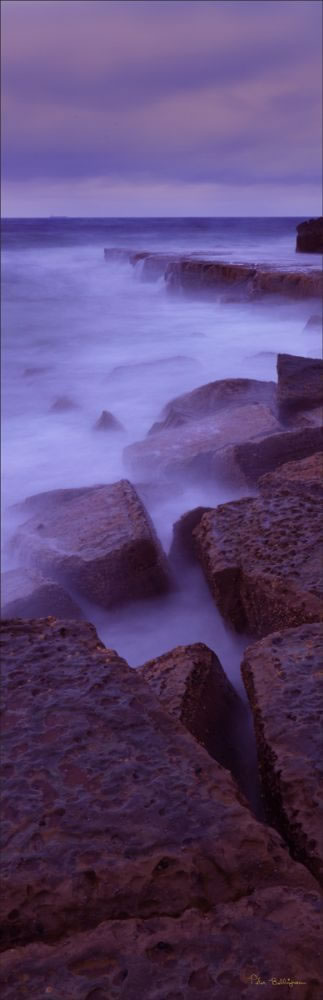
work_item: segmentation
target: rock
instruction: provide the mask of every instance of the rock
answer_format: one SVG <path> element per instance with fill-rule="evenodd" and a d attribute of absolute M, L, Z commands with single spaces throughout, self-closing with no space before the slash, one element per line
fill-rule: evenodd
<path fill-rule="evenodd" d="M 29 513 L 29 511 L 40 514 L 47 514 L 59 508 L 61 505 L 83 496 L 88 496 L 95 491 L 108 484 L 94 484 L 96 485 L 69 489 L 58 489 L 43 492 L 29 496 L 25 500 L 14 505 L 12 509 L 17 510 L 23 513 Z"/>
<path fill-rule="evenodd" d="M 291 994 L 299 1000 L 319 1000 L 321 984 L 321 934 L 318 897 L 314 894 L 279 886 L 254 892 L 247 896 L 218 906 L 211 912 L 204 913 L 197 908 L 190 908 L 178 916 L 152 916 L 148 919 L 107 920 L 92 930 L 74 935 L 51 945 L 35 943 L 8 951 L 0 957 L 2 1000 L 19 1000 L 37 1000 L 50 996 L 56 1000 L 188 1000 L 253 1000 L 259 984 L 270 1000 Z"/>
<path fill-rule="evenodd" d="M 294 857 L 306 864 L 323 886 L 323 806 L 320 790 L 322 779 L 322 754 L 321 725 L 323 705 L 322 665 L 323 653 L 323 625 L 313 624 L 274 633 L 246 650 L 242 668 L 242 673 L 254 718 L 260 768 L 269 822 L 277 827 L 287 841 Z"/>
<path fill-rule="evenodd" d="M 92 929 L 103 921 L 120 921 L 125 928 L 130 920 L 178 919 L 191 907 L 204 915 L 221 905 L 235 908 L 245 900 L 246 913 L 255 913 L 255 922 L 270 912 L 260 901 L 262 892 L 277 902 L 268 909 L 281 912 L 280 904 L 296 894 L 298 900 L 296 924 L 293 909 L 285 923 L 299 933 L 300 915 L 315 889 L 315 881 L 308 870 L 291 859 L 278 833 L 255 820 L 228 771 L 218 765 L 176 720 L 166 713 L 146 683 L 116 653 L 103 647 L 92 625 L 50 620 L 7 622 L 3 628 L 2 728 L 3 756 L 2 818 L 3 822 L 3 874 L 0 910 L 3 946 L 10 948 L 33 941 L 52 942 L 64 935 Z M 260 900 L 255 911 L 248 909 L 254 895 Z M 224 940 L 222 934 L 220 952 L 223 957 Z M 88 990 L 97 988 L 92 978 Z"/>
<path fill-rule="evenodd" d="M 166 560 L 150 519 L 131 482 L 124 480 L 117 483 L 91 490 L 68 500 L 64 491 L 64 501 L 57 507 L 58 491 L 55 491 L 54 508 L 46 513 L 39 512 L 19 528 L 14 544 L 28 563 L 50 574 L 55 579 L 65 581 L 89 600 L 108 608 L 123 601 L 153 596 L 166 591 L 170 587 Z"/>
<path fill-rule="evenodd" d="M 192 562 L 196 561 L 196 557 L 195 544 L 193 536 L 193 532 L 199 523 L 203 515 L 209 512 L 212 508 L 200 506 L 183 514 L 173 526 L 173 538 L 169 556 L 170 560 L 175 563 Z"/>
<path fill-rule="evenodd" d="M 319 621 L 322 615 L 322 569 L 320 543 L 321 525 L 321 490 L 317 482 L 284 481 L 280 490 L 274 482 L 271 488 L 267 478 L 267 485 L 262 491 L 262 496 L 256 499 L 247 498 L 219 506 L 212 512 L 203 516 L 194 533 L 197 551 L 212 593 L 221 612 L 237 630 L 263 636 L 274 630 Z"/>
<path fill-rule="evenodd" d="M 175 718 L 179 720 L 218 763 L 232 772 L 238 780 L 240 773 L 240 762 L 241 752 L 237 745 L 237 735 L 244 710 L 244 706 L 225 673 L 216 654 L 201 642 L 188 646 L 180 646 L 145 664 L 137 671 L 150 686 L 166 710 Z"/>
<path fill-rule="evenodd" d="M 50 616 L 76 620 L 82 618 L 82 613 L 80 609 L 67 592 L 59 585 L 50 580 L 45 578 L 39 572 L 21 569 L 5 572 L 1 578 L 2 595 L 1 618 L 40 618 Z"/>
<path fill-rule="evenodd" d="M 187 424 L 175 431 L 165 430 L 126 447 L 124 453 L 125 462 L 134 473 L 144 477 L 154 475 L 158 477 L 178 475 L 183 472 L 195 477 L 214 475 L 214 471 L 218 467 L 224 476 L 237 478 L 237 473 L 241 482 L 241 473 L 236 468 L 228 446 L 280 430 L 281 426 L 267 406 L 259 403 L 242 406 L 223 411 L 213 416 L 206 417 Z"/>
<path fill-rule="evenodd" d="M 278 386 L 278 400 L 280 408 L 284 412 L 291 410 L 306 408 L 310 409 L 318 406 L 323 403 L 323 360 L 283 354 L 279 354 L 277 360 Z"/>
<path fill-rule="evenodd" d="M 299 252 L 323 254 L 323 217 L 308 220 L 301 223 L 297 226 L 297 233 L 296 250 Z"/>
<path fill-rule="evenodd" d="M 292 488 L 295 483 L 298 492 L 304 483 L 306 489 L 306 484 L 321 486 L 323 479 L 323 452 L 316 453 L 302 461 L 292 461 L 282 465 L 274 471 L 262 477 L 259 483 L 260 488 L 263 495 L 267 493 L 272 494 L 284 488 L 287 484 L 288 488 Z"/>
<path fill-rule="evenodd" d="M 248 294 L 249 298 L 255 299 L 266 294 L 277 294 L 281 296 L 296 299 L 321 298 L 322 294 L 322 276 L 321 271 L 317 270 L 305 271 L 277 271 L 274 269 L 265 268 L 267 269 L 257 269 L 256 275 L 254 276 L 249 285 Z"/>
<path fill-rule="evenodd" d="M 304 328 L 304 332 L 308 329 L 316 329 L 321 330 L 322 328 L 322 315 L 316 314 L 312 314 L 309 318 Z"/>
<path fill-rule="evenodd" d="M 54 402 L 51 408 L 51 412 L 63 412 L 74 409 L 78 408 L 78 404 L 68 397 L 64 396 L 61 396 Z"/>
<path fill-rule="evenodd" d="M 109 431 L 114 430 L 120 431 L 124 430 L 124 428 L 117 418 L 116 419 L 110 411 L 103 410 L 100 417 L 96 422 L 94 426 L 95 430 L 105 431 Z"/>
<path fill-rule="evenodd" d="M 222 410 L 246 404 L 262 403 L 268 406 L 275 413 L 277 404 L 276 399 L 276 383 L 250 379 L 226 379 L 212 382 L 201 386 L 170 401 L 164 408 L 162 415 L 164 419 L 151 427 L 149 434 L 155 433 L 159 431 L 177 427 L 189 422 L 216 414 Z"/>
<path fill-rule="evenodd" d="M 259 477 L 281 465 L 289 459 L 294 460 L 301 460 L 313 454 L 323 447 L 323 429 L 321 425 L 292 430 L 287 430 L 281 433 L 260 437 L 254 441 L 247 441 L 235 446 L 233 458 L 241 470 L 247 482 L 251 484 L 255 483 Z"/>
<path fill-rule="evenodd" d="M 320 297 L 322 292 L 322 279 L 320 270 L 302 271 L 280 271 L 275 268 L 257 267 L 251 264 L 234 264 L 229 262 L 209 260 L 198 258 L 180 258 L 169 263 L 165 272 L 165 278 L 168 288 L 173 291 L 183 290 L 190 292 L 216 293 L 228 284 L 233 285 L 240 291 L 244 290 L 247 298 L 254 298 L 266 294 L 277 294 L 294 298 L 307 298 Z"/>

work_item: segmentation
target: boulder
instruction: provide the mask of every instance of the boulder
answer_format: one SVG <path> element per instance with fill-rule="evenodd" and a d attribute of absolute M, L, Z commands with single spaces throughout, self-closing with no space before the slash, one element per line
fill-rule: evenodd
<path fill-rule="evenodd" d="M 173 526 L 173 537 L 169 555 L 170 561 L 176 564 L 191 563 L 196 561 L 195 542 L 193 536 L 193 532 L 199 523 L 203 515 L 209 512 L 212 508 L 200 506 L 183 514 Z"/>
<path fill-rule="evenodd" d="M 68 503 L 72 500 L 82 497 L 88 496 L 95 491 L 101 488 L 107 484 L 96 484 L 93 486 L 87 486 L 69 489 L 65 488 L 46 491 L 29 496 L 23 501 L 13 505 L 12 509 L 28 515 L 29 511 L 34 513 L 46 515 L 61 507 L 62 504 Z"/>
<path fill-rule="evenodd" d="M 235 291 L 244 292 L 246 297 L 251 299 L 266 294 L 276 294 L 293 298 L 307 298 L 320 297 L 322 292 L 322 278 L 320 270 L 302 271 L 279 270 L 274 267 L 259 267 L 252 264 L 240 264 L 223 261 L 198 258 L 178 258 L 169 263 L 165 271 L 165 280 L 168 288 L 172 291 L 183 291 L 207 294 L 217 294 L 227 285 L 234 286 Z"/>
<path fill-rule="evenodd" d="M 263 404 L 256 403 L 233 408 L 186 424 L 176 430 L 165 430 L 126 447 L 124 453 L 126 463 L 133 472 L 142 476 L 175 476 L 184 472 L 194 477 L 213 476 L 217 466 L 225 477 L 242 479 L 240 470 L 235 466 L 234 459 L 229 447 L 237 443 L 280 430 L 281 426 L 269 408 Z"/>
<path fill-rule="evenodd" d="M 38 618 L 53 616 L 57 618 L 79 619 L 83 616 L 79 607 L 63 587 L 44 577 L 36 571 L 21 568 L 1 574 L 1 618 Z"/>
<path fill-rule="evenodd" d="M 319 218 L 307 220 L 301 223 L 297 227 L 297 233 L 296 250 L 299 252 L 323 254 L 323 218 L 319 216 Z"/>
<path fill-rule="evenodd" d="M 313 409 L 323 403 L 323 360 L 316 358 L 307 358 L 279 353 L 277 360 L 278 386 L 278 402 L 282 413 L 297 409 Z"/>
<path fill-rule="evenodd" d="M 294 856 L 307 866 L 323 886 L 323 806 L 320 790 L 322 775 L 322 733 L 321 726 L 323 706 L 322 662 L 323 658 L 323 624 L 313 624 L 274 633 L 246 650 L 242 667 L 242 674 L 253 713 L 262 781 L 269 822 L 277 827 L 287 841 Z"/>
<path fill-rule="evenodd" d="M 178 427 L 189 422 L 216 414 L 222 410 L 246 404 L 262 403 L 269 407 L 275 413 L 277 404 L 276 397 L 276 383 L 252 379 L 237 378 L 214 381 L 199 387 L 172 400 L 165 406 L 161 415 L 164 419 L 154 424 L 150 429 L 149 434 Z"/>
<path fill-rule="evenodd" d="M 253 441 L 246 441 L 234 447 L 233 460 L 240 469 L 248 483 L 254 484 L 260 476 L 275 469 L 290 459 L 301 460 L 313 454 L 323 447 L 323 427 L 316 425 L 293 430 L 288 430 L 272 435 L 266 435 Z"/>
<path fill-rule="evenodd" d="M 237 744 L 237 737 L 240 726 L 240 721 L 244 712 L 244 706 L 224 671 L 216 654 L 201 642 L 188 646 L 180 646 L 143 665 L 138 672 L 150 686 L 166 710 L 183 724 L 189 731 L 222 766 L 229 769 L 238 779 L 240 775 L 239 759 L 242 753 Z"/>
<path fill-rule="evenodd" d="M 257 985 L 272 1000 L 291 994 L 299 1000 L 319 1000 L 321 985 L 321 933 L 318 898 L 316 894 L 280 886 L 258 891 L 218 906 L 206 913 L 196 908 L 190 908 L 176 917 L 165 915 L 154 915 L 147 919 L 106 920 L 93 930 L 74 934 L 66 939 L 50 945 L 40 942 L 8 950 L 0 958 L 2 1000 L 19 1000 L 38 1000 L 48 996 L 57 1000 L 183 1000 L 254 1000 Z"/>
<path fill-rule="evenodd" d="M 302 461 L 293 461 L 286 463 L 278 468 L 274 471 L 265 475 L 260 479 L 259 484 L 262 494 L 277 492 L 287 486 L 292 489 L 296 483 L 297 491 L 301 490 L 303 483 L 306 490 L 307 484 L 320 489 L 323 481 L 323 452 L 318 452 L 307 458 Z"/>
<path fill-rule="evenodd" d="M 274 630 L 319 621 L 322 615 L 322 554 L 320 546 L 322 490 L 318 482 L 302 481 L 301 477 L 290 482 L 286 478 L 279 489 L 274 481 L 270 487 L 270 482 L 263 488 L 260 479 L 261 496 L 255 499 L 247 498 L 219 506 L 212 512 L 203 516 L 194 533 L 197 551 L 212 593 L 221 612 L 239 630 L 262 636 Z"/>
<path fill-rule="evenodd" d="M 99 417 L 94 426 L 94 430 L 105 431 L 120 431 L 125 430 L 123 426 L 115 416 L 109 411 L 103 410 L 100 417 Z"/>
<path fill-rule="evenodd" d="M 228 771 L 216 763 L 181 724 L 165 712 L 147 683 L 113 651 L 104 648 L 91 624 L 56 621 L 52 618 L 35 621 L 14 620 L 3 625 L 2 733 L 3 737 L 3 779 L 2 796 L 3 844 L 2 856 L 3 872 L 0 912 L 3 947 L 11 948 L 34 941 L 54 942 L 60 937 L 92 929 L 104 921 L 120 921 L 124 928 L 132 921 L 170 920 L 170 929 L 187 910 L 196 908 L 202 916 L 228 905 L 233 918 L 238 901 L 243 913 L 253 915 L 254 934 L 260 919 L 281 922 L 281 905 L 286 901 L 289 928 L 293 926 L 292 944 L 299 938 L 301 914 L 308 915 L 308 902 L 316 905 L 315 880 L 305 867 L 292 860 L 279 834 L 255 820 Z M 287 903 L 297 896 L 297 918 Z M 90 991 L 96 990 L 90 967 Z M 221 934 L 221 962 L 225 940 Z M 258 898 L 256 910 L 248 908 Z M 238 939 L 245 933 L 243 921 Z M 272 903 L 261 903 L 262 895 Z"/>
<path fill-rule="evenodd" d="M 108 608 L 123 601 L 148 597 L 165 592 L 170 587 L 166 559 L 146 510 L 130 482 L 123 480 L 114 484 L 93 489 L 72 497 L 68 500 L 64 491 L 64 501 L 57 506 L 58 491 L 55 491 L 55 501 L 52 511 L 39 512 L 20 527 L 15 539 L 15 547 L 28 563 L 51 575 L 55 579 L 65 581 L 73 589 L 77 590 L 89 600 Z"/>
<path fill-rule="evenodd" d="M 51 412 L 64 412 L 78 408 L 78 404 L 68 397 L 64 396 L 60 396 L 62 397 L 57 398 L 53 404 L 51 408 Z"/>

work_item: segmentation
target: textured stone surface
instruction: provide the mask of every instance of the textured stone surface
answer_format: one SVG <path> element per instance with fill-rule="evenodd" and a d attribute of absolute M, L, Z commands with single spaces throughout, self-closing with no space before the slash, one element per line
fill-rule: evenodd
<path fill-rule="evenodd" d="M 253 712 L 262 780 L 270 823 L 278 827 L 289 844 L 295 857 L 304 862 L 323 885 L 323 794 L 322 727 L 323 703 L 323 625 L 315 624 L 274 633 L 246 650 L 242 668 L 242 674 Z"/>
<path fill-rule="evenodd" d="M 278 388 L 278 402 L 283 412 L 290 409 L 313 408 L 323 403 L 323 360 L 283 354 L 279 354 L 277 360 Z"/>
<path fill-rule="evenodd" d="M 175 919 L 170 916 L 153 916 L 147 920 L 133 919 L 105 922 L 90 932 L 77 934 L 51 946 L 39 943 L 11 950 L 0 957 L 3 1000 L 46 1000 L 48 995 L 53 1000 L 203 1000 L 252 1000 L 258 992 L 272 1000 L 294 995 L 300 1000 L 319 1000 L 321 993 L 321 933 L 318 898 L 313 894 L 276 887 L 249 894 L 251 895 L 217 907 L 205 915 L 192 907 Z M 257 977 L 266 984 L 257 988 Z"/>
<path fill-rule="evenodd" d="M 200 506 L 183 514 L 173 526 L 173 537 L 169 555 L 170 561 L 176 564 L 179 564 L 196 561 L 196 551 L 195 540 L 192 533 L 199 523 L 204 514 L 210 512 L 212 508 Z"/>
<path fill-rule="evenodd" d="M 277 492 L 285 487 L 292 488 L 296 484 L 297 491 L 301 489 L 303 483 L 306 489 L 309 484 L 320 487 L 323 482 L 323 452 L 319 452 L 301 461 L 293 461 L 283 464 L 274 471 L 262 477 L 259 484 L 262 494 Z"/>
<path fill-rule="evenodd" d="M 297 233 L 296 250 L 300 252 L 323 254 L 323 218 L 319 216 L 319 218 L 307 220 L 301 223 L 297 227 Z"/>
<path fill-rule="evenodd" d="M 149 433 L 155 433 L 159 431 L 177 427 L 194 420 L 210 416 L 230 407 L 235 407 L 246 404 L 263 403 L 275 412 L 276 406 L 276 384 L 272 382 L 250 379 L 240 379 L 236 378 L 214 381 L 199 387 L 172 400 L 165 406 L 161 415 L 164 419 L 154 424 Z"/>
<path fill-rule="evenodd" d="M 37 515 L 20 527 L 16 537 L 16 546 L 25 560 L 70 585 L 91 600 L 108 607 L 129 599 L 152 596 L 166 590 L 169 584 L 166 560 L 149 517 L 133 486 L 126 479 L 114 484 L 85 492 L 67 499 L 64 490 L 61 504 L 57 505 L 59 491 L 55 491 L 52 513 L 37 511 Z"/>
<path fill-rule="evenodd" d="M 254 499 L 247 498 L 220 506 L 210 513 L 203 516 L 199 525 L 194 532 L 198 554 L 214 597 L 222 613 L 239 630 L 247 630 L 260 636 L 274 630 L 320 620 L 322 615 L 322 546 L 321 529 L 322 491 L 317 482 L 303 481 L 299 478 L 290 483 L 286 479 L 279 490 L 275 481 L 271 487 L 268 480 L 261 497 Z"/>
<path fill-rule="evenodd" d="M 320 297 L 322 290 L 321 271 L 280 271 L 274 268 L 261 268 L 246 264 L 234 264 L 227 262 L 189 258 L 181 258 L 168 264 L 165 273 L 165 279 L 168 287 L 172 290 L 182 290 L 192 292 L 214 293 L 220 288 L 228 284 L 245 291 L 250 298 L 263 294 L 277 294 L 294 298 L 305 298 Z"/>
<path fill-rule="evenodd" d="M 145 664 L 139 669 L 139 673 L 150 686 L 165 708 L 173 717 L 178 719 L 218 762 L 239 777 L 239 760 L 240 754 L 237 742 L 240 719 L 244 712 L 244 706 L 226 675 L 216 654 L 201 642 L 186 646 L 180 646 Z"/>
<path fill-rule="evenodd" d="M 323 426 L 316 426 L 292 430 L 288 430 L 272 435 L 261 437 L 254 441 L 246 441 L 234 447 L 234 460 L 243 473 L 248 483 L 252 484 L 256 482 L 259 477 L 290 460 L 301 460 L 313 454 L 323 447 Z"/>
<path fill-rule="evenodd" d="M 187 731 L 164 711 L 148 685 L 115 654 L 102 646 L 92 625 L 48 620 L 7 622 L 3 627 L 2 733 L 3 737 L 2 854 L 3 873 L 0 912 L 4 948 L 41 938 L 50 941 L 69 932 L 88 929 L 105 920 L 149 919 L 156 916 L 178 917 L 191 906 L 204 913 L 221 903 L 233 903 L 257 891 L 281 886 L 312 891 L 316 882 L 304 867 L 293 862 L 277 832 L 258 823 L 250 813 L 229 772 L 216 763 Z"/>
<path fill-rule="evenodd" d="M 19 568 L 2 574 L 1 580 L 1 616 L 7 618 L 14 617 L 25 618 L 53 616 L 60 618 L 79 619 L 83 616 L 80 609 L 63 587 L 44 577 L 36 571 Z"/>
<path fill-rule="evenodd" d="M 192 477 L 213 475 L 215 466 L 220 468 L 224 476 L 237 476 L 237 472 L 229 446 L 242 441 L 278 431 L 281 426 L 267 406 L 259 403 L 242 406 L 223 411 L 213 416 L 205 417 L 180 427 L 176 430 L 167 430 L 149 436 L 143 440 L 127 446 L 124 451 L 126 463 L 134 473 L 144 477 L 148 475 L 167 476 L 175 476 L 183 471 Z"/>

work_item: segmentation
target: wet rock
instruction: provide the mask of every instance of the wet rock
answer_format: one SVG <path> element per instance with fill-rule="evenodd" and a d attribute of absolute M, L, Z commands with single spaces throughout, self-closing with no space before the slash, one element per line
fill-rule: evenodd
<path fill-rule="evenodd" d="M 318 406 L 323 403 L 323 360 L 283 354 L 279 354 L 277 360 L 278 386 L 278 402 L 283 413 L 289 410 L 302 409 L 310 409 Z"/>
<path fill-rule="evenodd" d="M 35 494 L 28 497 L 23 501 L 14 505 L 13 508 L 24 513 L 29 513 L 29 511 L 40 514 L 45 514 L 58 508 L 62 505 L 80 497 L 89 495 L 93 492 L 101 488 L 107 484 L 94 484 L 96 485 L 67 489 L 59 489 L 47 491 Z"/>
<path fill-rule="evenodd" d="M 275 471 L 263 476 L 259 483 L 260 488 L 263 495 L 267 493 L 272 494 L 287 486 L 292 489 L 295 484 L 298 491 L 301 490 L 303 483 L 306 489 L 306 484 L 321 487 L 323 480 L 323 452 L 319 452 L 301 461 L 293 461 L 286 463 L 275 470 Z"/>
<path fill-rule="evenodd" d="M 126 479 L 114 484 L 93 489 L 80 495 L 68 499 L 65 492 L 64 502 L 57 506 L 57 490 L 52 511 L 45 513 L 39 512 L 19 528 L 14 545 L 28 563 L 50 574 L 54 579 L 66 581 L 72 589 L 79 591 L 89 600 L 108 608 L 123 601 L 148 597 L 164 592 L 170 587 L 166 560 L 150 519 L 133 486 Z"/>
<path fill-rule="evenodd" d="M 195 542 L 193 536 L 193 532 L 199 523 L 203 515 L 209 512 L 212 508 L 200 506 L 183 514 L 173 526 L 173 538 L 171 548 L 169 554 L 170 561 L 175 563 L 192 562 L 196 561 Z"/>
<path fill-rule="evenodd" d="M 323 653 L 323 625 L 315 624 L 277 632 L 246 650 L 242 668 L 242 674 L 253 712 L 262 780 L 269 821 L 279 829 L 288 843 L 294 856 L 308 866 L 317 879 L 323 884 L 323 807 L 320 791 L 322 772 L 322 754 L 321 725 L 323 705 L 322 665 Z"/>
<path fill-rule="evenodd" d="M 276 395 L 276 383 L 252 379 L 226 379 L 212 382 L 201 386 L 170 401 L 164 408 L 162 415 L 164 419 L 154 424 L 148 434 L 177 427 L 189 422 L 216 414 L 222 410 L 246 404 L 262 403 L 269 407 L 275 415 L 277 406 Z"/>
<path fill-rule="evenodd" d="M 31 1000 L 50 997 L 57 1000 L 187 1000 L 252 1000 L 260 982 L 267 984 L 259 988 L 272 1000 L 292 993 L 299 1000 L 319 1000 L 321 980 L 321 933 L 318 898 L 316 894 L 282 887 L 276 887 L 254 892 L 247 896 L 218 906 L 211 912 L 203 913 L 195 906 L 177 917 L 156 915 L 149 918 L 105 921 L 93 930 L 76 934 L 52 945 L 36 943 L 8 951 L 0 957 L 3 1000 L 17 1000 L 17 996 Z"/>
<path fill-rule="evenodd" d="M 1 578 L 1 618 L 39 618 L 51 616 L 76 620 L 82 618 L 82 612 L 70 595 L 61 586 L 37 572 L 20 568 L 3 574 Z"/>
<path fill-rule="evenodd" d="M 256 298 L 260 295 L 269 294 L 277 294 L 294 298 L 307 298 L 320 297 L 322 290 L 322 280 L 320 271 L 280 271 L 275 268 L 260 268 L 250 264 L 233 264 L 229 262 L 209 260 L 198 258 L 180 258 L 169 263 L 165 272 L 165 278 L 168 288 L 173 291 L 179 290 L 211 294 L 215 294 L 227 284 L 233 285 L 240 291 L 244 291 L 247 298 Z"/>
<path fill-rule="evenodd" d="M 262 489 L 262 496 L 256 499 L 247 498 L 219 506 L 211 513 L 204 515 L 194 534 L 198 554 L 214 597 L 222 614 L 229 619 L 236 629 L 263 636 L 274 630 L 320 620 L 322 615 L 322 582 L 320 541 L 322 492 L 318 484 L 295 479 L 291 484 L 286 480 L 280 490 L 275 482 L 271 488 L 267 478 L 267 486 Z"/>
<path fill-rule="evenodd" d="M 216 654 L 201 642 L 186 646 L 180 646 L 145 664 L 137 671 L 150 686 L 166 710 L 175 718 L 179 720 L 218 763 L 227 768 L 238 778 L 240 774 L 239 759 L 241 753 L 237 743 L 241 717 L 244 713 L 244 706 L 225 673 Z"/>
<path fill-rule="evenodd" d="M 323 217 L 308 220 L 301 223 L 297 226 L 297 233 L 296 250 L 299 252 L 323 254 Z"/>
<path fill-rule="evenodd" d="M 187 424 L 175 430 L 165 430 L 126 447 L 124 451 L 125 461 L 134 474 L 145 477 L 153 474 L 157 476 L 173 476 L 184 472 L 193 477 L 212 476 L 217 465 L 224 476 L 241 479 L 241 472 L 236 467 L 230 451 L 223 452 L 231 445 L 280 430 L 281 426 L 268 407 L 259 403 L 232 408 Z"/>
<path fill-rule="evenodd" d="M 56 399 L 51 408 L 51 412 L 64 412 L 78 408 L 78 404 L 73 401 L 73 400 L 66 396 L 61 396 Z"/>
<path fill-rule="evenodd" d="M 103 410 L 100 417 L 96 422 L 94 426 L 94 430 L 105 431 L 120 431 L 125 430 L 123 426 L 117 418 L 109 411 Z"/>
<path fill-rule="evenodd" d="M 104 648 L 91 625 L 51 620 L 6 622 L 3 627 L 2 686 L 3 780 L 2 795 L 3 845 L 2 857 L 3 873 L 0 908 L 3 948 L 40 940 L 51 942 L 63 935 L 91 929 L 104 921 L 154 920 L 179 918 L 188 908 L 197 908 L 203 916 L 219 905 L 233 907 L 245 900 L 246 912 L 254 894 L 269 893 L 280 913 L 280 903 L 296 891 L 298 902 L 295 930 L 298 934 L 303 903 L 316 888 L 311 873 L 291 859 L 278 833 L 254 820 L 228 771 L 220 767 L 178 722 L 165 712 L 147 684 L 113 651 Z M 269 911 L 259 903 L 254 919 Z M 97 987 L 91 976 L 89 990 Z"/>
<path fill-rule="evenodd" d="M 281 296 L 296 299 L 317 298 L 321 298 L 322 292 L 322 276 L 321 271 L 277 271 L 274 269 L 258 269 L 255 275 L 251 280 L 248 291 L 249 298 L 255 298 L 267 294 L 277 294 Z"/>
<path fill-rule="evenodd" d="M 288 460 L 301 460 L 313 454 L 323 447 L 323 425 L 291 430 L 261 437 L 254 441 L 249 441 L 236 445 L 234 449 L 234 460 L 243 473 L 247 482 L 251 484 L 255 483 L 259 477 L 281 465 Z"/>

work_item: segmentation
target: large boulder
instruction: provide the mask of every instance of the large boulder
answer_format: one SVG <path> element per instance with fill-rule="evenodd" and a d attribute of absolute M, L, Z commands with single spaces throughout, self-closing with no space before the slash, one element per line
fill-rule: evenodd
<path fill-rule="evenodd" d="M 233 408 L 186 424 L 176 430 L 167 430 L 149 436 L 143 440 L 127 446 L 124 451 L 125 460 L 134 474 L 145 477 L 149 475 L 175 477 L 183 472 L 194 477 L 214 475 L 217 470 L 225 477 L 243 480 L 240 470 L 235 465 L 232 447 L 237 443 L 275 432 L 282 428 L 269 408 L 260 402 Z"/>
<path fill-rule="evenodd" d="M 61 503 L 56 490 L 52 510 L 46 513 L 48 499 L 42 500 L 45 506 L 38 508 L 37 515 L 30 519 L 21 526 L 16 536 L 15 545 L 26 561 L 59 580 L 65 581 L 89 600 L 108 608 L 123 601 L 151 596 L 167 591 L 169 582 L 166 560 L 150 519 L 133 486 L 126 479 L 111 485 L 97 488 L 77 495 L 72 490 L 70 500 L 64 490 Z"/>
<path fill-rule="evenodd" d="M 319 1000 L 321 987 L 321 933 L 318 898 L 316 894 L 280 886 L 254 892 L 219 906 L 206 913 L 197 908 L 189 908 L 178 916 L 154 915 L 148 919 L 134 918 L 106 921 L 91 931 L 75 934 L 55 944 L 35 943 L 7 951 L 0 958 L 3 1000 L 41 1000 L 48 997 L 57 1000 L 191 1000 L 253 1000 L 259 986 L 270 1000 L 280 999 L 291 994 L 299 1000 Z"/>
<path fill-rule="evenodd" d="M 259 486 L 263 495 L 267 493 L 271 494 L 284 488 L 287 484 L 290 489 L 294 489 L 295 484 L 298 491 L 302 489 L 302 483 L 306 490 L 308 484 L 315 488 L 320 489 L 323 482 L 323 452 L 318 452 L 307 458 L 302 461 L 291 461 L 280 466 L 274 471 L 265 475 L 260 479 Z"/>
<path fill-rule="evenodd" d="M 319 218 L 307 220 L 301 223 L 297 227 L 297 233 L 296 250 L 299 252 L 323 254 L 323 218 L 319 216 Z"/>
<path fill-rule="evenodd" d="M 271 435 L 266 435 L 255 440 L 242 442 L 234 447 L 233 461 L 240 469 L 248 483 L 252 484 L 256 482 L 259 477 L 286 463 L 289 459 L 297 461 L 307 458 L 323 447 L 323 426 L 313 426 L 292 430 L 287 430 Z"/>
<path fill-rule="evenodd" d="M 3 627 L 3 668 L 2 691 L 3 776 L 2 799 L 3 840 L 2 855 L 3 873 L 0 912 L 3 946 L 10 948 L 33 941 L 52 942 L 66 934 L 89 930 L 104 921 L 121 921 L 124 928 L 130 920 L 159 921 L 165 917 L 168 928 L 189 909 L 197 909 L 202 916 L 221 906 L 233 922 L 237 904 L 252 918 L 254 935 L 260 922 L 270 920 L 280 926 L 282 907 L 286 904 L 293 951 L 300 936 L 300 915 L 309 916 L 316 904 L 315 881 L 306 868 L 291 859 L 278 833 L 255 820 L 228 771 L 217 764 L 180 724 L 165 711 L 147 683 L 114 652 L 103 647 L 92 625 L 51 620 L 11 621 Z M 220 969 L 226 939 L 221 934 Z M 293 953 L 284 956 L 291 971 Z M 236 938 L 233 923 L 229 941 Z M 243 921 L 238 938 L 245 934 Z M 291 900 L 298 898 L 297 912 Z M 236 978 L 244 974 L 235 968 Z"/>
<path fill-rule="evenodd" d="M 313 624 L 274 633 L 246 650 L 242 668 L 242 674 L 253 712 L 261 774 L 269 821 L 279 829 L 287 841 L 294 856 L 304 862 L 323 885 L 323 806 L 320 790 L 322 775 L 322 732 L 321 728 L 323 705 L 322 663 L 323 657 L 323 624 Z"/>
<path fill-rule="evenodd" d="M 216 414 L 222 410 L 246 404 L 262 403 L 269 407 L 275 412 L 277 403 L 276 396 L 277 391 L 275 383 L 252 379 L 237 378 L 214 381 L 199 387 L 172 400 L 165 406 L 161 415 L 163 419 L 153 425 L 148 434 L 177 427 L 189 422 Z"/>
<path fill-rule="evenodd" d="M 180 646 L 144 664 L 138 671 L 144 679 L 149 684 L 164 707 L 174 718 L 178 719 L 220 764 L 232 771 L 237 778 L 240 776 L 240 765 L 241 752 L 238 746 L 240 723 L 244 710 L 244 706 L 224 671 L 216 654 L 201 642 L 188 646 Z"/>
<path fill-rule="evenodd" d="M 260 479 L 261 496 L 255 499 L 247 498 L 219 506 L 212 512 L 204 515 L 194 533 L 197 551 L 212 592 L 221 612 L 238 629 L 262 636 L 274 630 L 320 620 L 322 613 L 322 579 L 321 522 L 322 488 L 317 480 L 302 478 L 303 463 L 299 462 L 299 477 L 290 482 L 284 478 L 280 487 L 268 477 L 264 487 Z"/>
<path fill-rule="evenodd" d="M 278 388 L 278 403 L 283 413 L 293 410 L 314 408 L 323 403 L 323 360 L 316 358 L 308 358 L 286 354 L 279 354 L 277 360 Z"/>
<path fill-rule="evenodd" d="M 1 577 L 1 617 L 6 618 L 40 618 L 49 616 L 76 620 L 82 617 L 81 611 L 77 604 L 62 586 L 44 577 L 37 571 L 20 568 L 6 572 Z"/>

